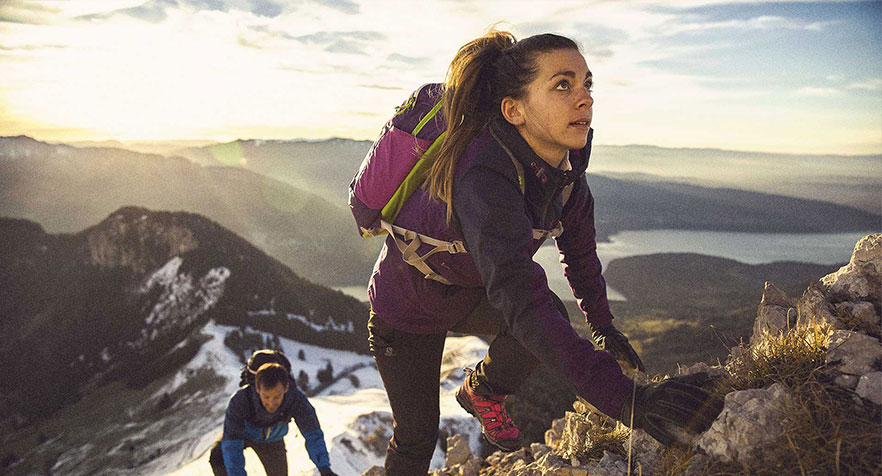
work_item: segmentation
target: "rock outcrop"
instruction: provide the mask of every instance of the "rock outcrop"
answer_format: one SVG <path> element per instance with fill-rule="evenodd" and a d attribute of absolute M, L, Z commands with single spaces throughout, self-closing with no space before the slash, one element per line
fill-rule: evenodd
<path fill-rule="evenodd" d="M 726 396 L 724 409 L 708 431 L 701 435 L 694 444 L 708 455 L 716 457 L 725 462 L 748 462 L 771 456 L 765 450 L 776 445 L 784 434 L 781 403 L 786 399 L 788 391 L 779 382 L 766 389 L 755 389 L 732 392 Z"/>

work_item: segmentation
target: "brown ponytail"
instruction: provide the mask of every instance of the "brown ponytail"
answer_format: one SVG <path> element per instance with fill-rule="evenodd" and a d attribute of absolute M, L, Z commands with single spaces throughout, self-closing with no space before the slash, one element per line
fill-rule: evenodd
<path fill-rule="evenodd" d="M 562 36 L 551 34 L 536 35 L 518 42 L 512 33 L 492 30 L 485 35 L 469 42 L 460 48 L 449 66 L 442 96 L 444 117 L 447 125 L 447 133 L 435 157 L 424 184 L 432 197 L 447 202 L 446 220 L 450 222 L 453 214 L 452 201 L 453 180 L 458 160 L 473 140 L 500 111 L 502 99 L 509 97 L 520 99 L 526 94 L 526 87 L 535 77 L 537 70 L 535 60 L 539 53 L 561 49 L 579 49 L 575 42 Z"/>

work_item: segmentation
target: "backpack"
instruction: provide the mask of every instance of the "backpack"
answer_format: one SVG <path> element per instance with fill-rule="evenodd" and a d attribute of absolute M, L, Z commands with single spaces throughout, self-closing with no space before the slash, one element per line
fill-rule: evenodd
<path fill-rule="evenodd" d="M 397 226 L 394 222 L 399 212 L 412 193 L 422 185 L 431 167 L 435 151 L 440 147 L 446 134 L 446 122 L 441 114 L 443 85 L 436 83 L 422 86 L 401 105 L 397 107 L 394 115 L 386 124 L 363 160 L 359 169 L 349 186 L 349 204 L 359 230 L 363 238 L 387 234 L 391 235 L 405 262 L 417 268 L 426 278 L 450 285 L 448 280 L 434 271 L 425 261 L 432 255 L 439 252 L 455 253 L 467 253 L 464 243 L 458 240 L 450 242 L 440 240 Z M 553 230 L 533 229 L 533 238 L 540 240 L 559 236 L 563 230 L 559 223 Z M 524 166 L 509 152 L 509 156 L 516 170 L 521 193 L 525 192 Z M 423 243 L 435 247 L 421 256 L 416 252 Z M 563 192 L 563 202 L 567 201 L 572 190 L 572 183 Z"/>
<path fill-rule="evenodd" d="M 239 387 L 247 385 L 253 385 L 255 380 L 256 373 L 262 365 L 269 363 L 277 363 L 281 365 L 287 370 L 290 376 L 291 370 L 291 366 L 290 362 L 287 358 L 281 351 L 275 350 L 264 349 L 255 351 L 249 359 L 241 371 Z"/>

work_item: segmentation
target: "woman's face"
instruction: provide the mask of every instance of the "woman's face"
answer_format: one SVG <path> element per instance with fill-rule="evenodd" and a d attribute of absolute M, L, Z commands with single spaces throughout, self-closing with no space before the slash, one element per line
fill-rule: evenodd
<path fill-rule="evenodd" d="M 528 85 L 526 95 L 520 100 L 512 99 L 510 112 L 505 118 L 515 125 L 522 136 L 535 152 L 545 161 L 556 167 L 569 149 L 581 149 L 586 145 L 588 132 L 592 119 L 593 99 L 591 95 L 592 75 L 583 56 L 576 49 L 562 49 L 539 54 L 536 60 L 538 73 L 533 81 Z M 504 115 L 506 107 L 504 102 L 503 107 Z"/>

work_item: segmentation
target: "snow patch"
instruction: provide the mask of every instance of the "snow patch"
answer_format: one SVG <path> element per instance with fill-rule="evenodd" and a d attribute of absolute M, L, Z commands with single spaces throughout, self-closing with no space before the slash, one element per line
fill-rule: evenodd
<path fill-rule="evenodd" d="M 142 332 L 141 344 L 146 340 L 153 340 L 165 331 L 175 326 L 183 327 L 190 324 L 215 305 L 223 295 L 226 280 L 232 275 L 227 267 L 213 268 L 197 281 L 189 274 L 179 272 L 183 260 L 176 256 L 149 277 L 140 291 L 144 295 L 158 287 L 161 291 L 156 303 L 145 321 L 147 326 Z"/>
<path fill-rule="evenodd" d="M 289 357 L 295 377 L 302 370 L 309 376 L 311 385 L 316 382 L 315 375 L 330 362 L 336 376 L 343 369 L 363 366 L 352 372 L 360 382 L 357 388 L 346 377 L 309 399 L 315 408 L 322 427 L 334 471 L 341 476 L 357 476 L 373 465 L 382 465 L 386 445 L 391 434 L 391 415 L 384 387 L 371 357 L 351 352 L 327 349 L 280 337 L 282 351 Z M 186 382 L 186 373 L 210 365 L 217 373 L 228 377 L 227 394 L 214 396 L 217 402 L 214 410 L 219 416 L 211 432 L 187 437 L 195 443 L 188 449 L 168 448 L 169 454 L 164 454 L 170 468 L 181 466 L 176 470 L 164 474 L 175 476 L 194 476 L 207 474 L 207 452 L 221 430 L 223 421 L 222 410 L 236 387 L 243 360 L 223 345 L 224 336 L 240 328 L 216 325 L 212 321 L 202 332 L 214 336 L 161 392 L 169 391 Z M 473 453 L 480 454 L 480 426 L 476 420 L 459 407 L 455 400 L 454 393 L 463 380 L 462 367 L 471 367 L 486 354 L 487 346 L 479 337 L 448 337 L 445 347 L 441 373 L 439 377 L 441 418 L 440 430 L 448 434 L 458 433 L 466 435 Z M 308 457 L 301 437 L 292 422 L 291 431 L 285 436 L 290 475 L 313 476 L 317 472 Z M 262 466 L 253 451 L 245 451 L 246 471 L 250 474 L 263 474 Z M 432 468 L 441 468 L 445 459 L 439 443 L 432 460 Z M 264 338 L 272 334 L 245 329 Z M 299 360 L 298 355 L 302 349 L 304 360 Z M 182 466 L 172 463 L 190 461 Z"/>
<path fill-rule="evenodd" d="M 248 311 L 248 317 L 273 317 L 280 316 L 289 321 L 295 321 L 307 326 L 318 332 L 331 331 L 354 333 L 354 324 L 350 321 L 338 324 L 333 318 L 329 318 L 325 324 L 317 324 L 311 321 L 306 316 L 290 313 L 279 313 L 271 308 L 270 310 Z M 313 316 L 314 310 L 309 311 L 310 316 Z"/>

